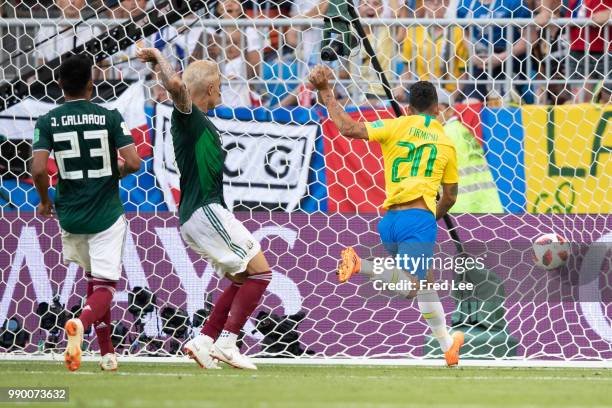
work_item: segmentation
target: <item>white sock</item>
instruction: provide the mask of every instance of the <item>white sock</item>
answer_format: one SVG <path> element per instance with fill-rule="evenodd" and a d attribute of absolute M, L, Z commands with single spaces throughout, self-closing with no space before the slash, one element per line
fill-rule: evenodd
<path fill-rule="evenodd" d="M 210 344 L 214 343 L 214 339 L 211 337 L 207 335 L 201 334 L 199 334 L 198 337 L 200 341 L 203 341 Z"/>
<path fill-rule="evenodd" d="M 436 290 L 422 290 L 417 293 L 417 300 L 420 311 L 431 329 L 434 336 L 438 341 L 443 352 L 448 351 L 453 344 L 453 340 L 449 333 L 447 328 L 444 310 Z"/>
<path fill-rule="evenodd" d="M 373 262 L 365 259 L 361 259 L 361 265 L 359 273 L 369 277 L 377 276 L 379 275 L 374 274 L 373 269 Z"/>
<path fill-rule="evenodd" d="M 232 347 L 236 345 L 238 335 L 225 330 L 223 330 L 219 336 L 215 343 L 218 347 L 225 348 Z"/>
<path fill-rule="evenodd" d="M 374 270 L 373 261 L 361 259 L 361 266 L 359 274 L 362 274 L 370 278 L 369 279 L 374 281 L 379 280 L 388 283 L 396 283 L 402 280 L 410 281 L 410 278 L 408 274 L 402 270 L 394 268 L 390 269 L 386 268 L 382 268 L 382 273 L 375 273 Z M 411 290 L 402 290 L 396 289 L 395 292 L 403 296 L 409 296 Z"/>

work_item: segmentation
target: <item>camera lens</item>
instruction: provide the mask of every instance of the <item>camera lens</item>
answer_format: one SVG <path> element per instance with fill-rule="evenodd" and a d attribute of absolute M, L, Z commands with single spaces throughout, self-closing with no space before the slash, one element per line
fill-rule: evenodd
<path fill-rule="evenodd" d="M 333 61 L 337 60 L 337 55 L 335 51 L 330 47 L 326 47 L 321 50 L 321 60 L 326 61 Z"/>
<path fill-rule="evenodd" d="M 345 46 L 343 42 L 339 40 L 332 40 L 329 46 L 322 49 L 321 54 L 321 59 L 325 61 L 334 61 L 341 57 L 345 57 L 349 55 L 349 53 Z"/>

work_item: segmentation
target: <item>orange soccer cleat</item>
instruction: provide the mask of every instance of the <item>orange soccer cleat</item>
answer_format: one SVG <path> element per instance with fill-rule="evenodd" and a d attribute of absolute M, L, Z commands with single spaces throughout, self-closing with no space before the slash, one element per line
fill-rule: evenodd
<path fill-rule="evenodd" d="M 340 284 L 349 280 L 354 274 L 359 273 L 361 266 L 361 260 L 354 249 L 352 247 L 348 247 L 341 251 L 341 258 L 337 273 Z"/>
<path fill-rule="evenodd" d="M 64 327 L 68 340 L 64 356 L 65 364 L 69 371 L 75 371 L 80 367 L 81 361 L 81 346 L 83 339 L 84 328 L 80 320 L 75 318 L 67 321 Z"/>
<path fill-rule="evenodd" d="M 452 335 L 453 343 L 450 349 L 444 353 L 447 366 L 451 367 L 459 364 L 460 349 L 464 343 L 464 333 L 460 331 L 455 331 Z"/>

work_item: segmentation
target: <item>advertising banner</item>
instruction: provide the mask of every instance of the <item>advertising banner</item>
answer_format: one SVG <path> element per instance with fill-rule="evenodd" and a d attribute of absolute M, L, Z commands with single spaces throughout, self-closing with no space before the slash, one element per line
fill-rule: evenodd
<path fill-rule="evenodd" d="M 498 249 L 488 249 L 483 258 L 484 266 L 497 275 L 507 296 L 502 302 L 507 333 L 519 341 L 517 355 L 527 358 L 612 359 L 612 310 L 610 306 L 610 246 L 601 251 L 590 248 L 597 243 L 612 242 L 612 217 L 579 215 L 527 215 L 481 216 L 463 215 L 456 218 L 460 236 L 469 237 L 469 242 L 498 244 Z M 414 302 L 396 297 L 369 296 L 366 289 L 368 278 L 358 275 L 347 284 L 339 284 L 335 275 L 339 251 L 347 245 L 354 245 L 364 258 L 378 242 L 375 226 L 379 219 L 373 215 L 345 216 L 341 215 L 253 212 L 236 214 L 261 242 L 273 271 L 273 279 L 260 309 L 287 316 L 303 311 L 306 316 L 297 328 L 300 342 L 319 356 L 381 356 L 416 357 L 424 355 L 422 349 L 428 330 Z M 61 245 L 56 220 L 41 221 L 28 212 L 18 218 L 10 214 L 0 221 L 3 244 L 0 250 L 0 322 L 16 316 L 32 334 L 31 347 L 47 334 L 39 328 L 39 318 L 35 313 L 38 303 L 51 301 L 55 295 L 67 309 L 79 304 L 86 289 L 82 273 L 75 265 L 61 265 Z M 226 282 L 220 282 L 209 265 L 187 248 L 180 235 L 176 217 L 168 212 L 156 215 L 128 214 L 131 231 L 125 245 L 123 278 L 119 285 L 113 308 L 113 319 L 129 322 L 134 320 L 128 312 L 128 292 L 137 286 L 150 288 L 157 296 L 157 310 L 166 306 L 181 308 L 191 317 L 205 305 L 206 293 L 216 298 Z M 568 240 L 588 244 L 563 271 L 547 271 L 535 267 L 530 253 L 524 250 L 541 231 L 563 233 Z M 263 335 L 255 329 L 256 322 L 252 318 L 245 330 L 249 353 L 259 353 Z M 150 337 L 165 336 L 161 331 L 162 324 L 156 311 L 145 318 L 145 331 Z M 444 229 L 440 228 L 436 253 L 453 256 L 453 248 Z M 448 291 L 440 290 L 445 309 L 449 315 L 457 307 Z M 573 279 L 590 272 L 597 278 L 585 283 L 572 284 Z M 448 272 L 438 271 L 436 276 L 441 280 Z"/>
<path fill-rule="evenodd" d="M 381 149 L 379 144 L 361 140 L 352 140 L 338 134 L 338 130 L 331 120 L 325 118 L 322 123 L 322 129 L 325 139 L 326 176 L 328 188 L 329 200 L 328 208 L 329 212 L 366 213 L 378 212 L 381 208 L 385 198 L 384 181 L 384 167 Z M 349 113 L 353 119 L 371 122 L 379 119 L 394 118 L 393 114 L 387 110 L 366 110 Z"/>
<path fill-rule="evenodd" d="M 474 123 L 474 106 L 458 106 L 458 112 L 462 121 L 479 141 L 482 132 L 482 143 L 488 165 L 494 179 L 504 211 L 510 213 L 610 213 L 612 206 L 612 159 L 612 133 L 609 123 L 612 116 L 612 107 L 593 104 L 555 106 L 525 105 L 521 107 L 497 108 L 484 108 L 478 111 L 478 127 Z M 326 158 L 330 211 L 351 212 L 376 212 L 384 200 L 384 181 L 382 156 L 378 145 L 359 140 L 351 140 L 340 136 L 331 121 L 324 119 L 322 126 L 326 139 Z M 354 117 L 369 121 L 393 116 L 390 112 L 370 110 L 350 113 Z"/>
<path fill-rule="evenodd" d="M 612 106 L 605 106 L 590 104 L 551 107 L 541 106 L 526 106 L 522 108 L 523 121 L 525 134 L 524 151 L 527 184 L 526 193 L 528 213 L 612 213 L 612 123 Z"/>
<path fill-rule="evenodd" d="M 317 143 L 320 127 L 311 110 L 278 111 L 272 116 L 269 111 L 253 111 L 243 108 L 234 110 L 220 106 L 211 119 L 220 132 L 227 155 L 224 182 L 226 203 L 231 207 L 249 208 L 260 207 L 290 211 L 300 208 L 309 212 L 325 208 L 326 195 L 322 139 Z M 175 164 L 172 140 L 170 133 L 172 106 L 159 103 L 145 109 L 145 89 L 143 83 L 134 83 L 114 100 L 102 105 L 110 109 L 117 109 L 123 116 L 132 132 L 138 152 L 144 160 L 142 170 L 121 180 L 121 194 L 127 210 L 151 211 L 160 210 L 176 211 L 180 197 L 179 174 Z M 37 118 L 58 106 L 51 103 L 26 99 L 0 114 L 0 135 L 5 135 L 11 142 L 28 144 L 25 160 L 29 157 L 29 147 Z M 23 164 L 19 170 L 10 169 L 6 177 L 0 179 L 0 204 L 7 210 L 33 210 L 38 202 L 31 180 L 23 175 Z M 55 174 L 55 163 L 50 159 L 50 173 Z"/>
<path fill-rule="evenodd" d="M 224 172 L 224 194 L 227 205 L 231 208 L 243 204 L 252 207 L 261 204 L 268 208 L 290 211 L 295 209 L 306 192 L 311 159 L 319 126 L 315 124 L 300 125 L 269 122 L 256 122 L 224 119 L 212 117 L 212 121 L 221 134 L 223 146 L 227 154 Z M 170 211 L 176 211 L 180 194 L 179 171 L 176 166 L 170 127 L 172 106 L 158 104 L 155 112 L 153 169 L 159 186 L 164 193 L 165 201 Z"/>

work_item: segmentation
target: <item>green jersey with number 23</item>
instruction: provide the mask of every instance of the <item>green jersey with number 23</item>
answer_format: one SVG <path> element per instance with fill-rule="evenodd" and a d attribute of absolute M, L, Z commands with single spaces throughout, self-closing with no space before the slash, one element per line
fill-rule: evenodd
<path fill-rule="evenodd" d="M 53 152 L 58 169 L 59 175 L 55 198 L 55 206 L 60 225 L 67 232 L 78 234 L 92 234 L 106 230 L 124 213 L 119 194 L 119 171 L 117 161 L 117 150 L 133 143 L 132 136 L 121 115 L 117 110 L 109 110 L 85 100 L 77 100 L 67 102 L 39 118 L 36 124 L 33 143 L 33 151 L 42 150 Z"/>

